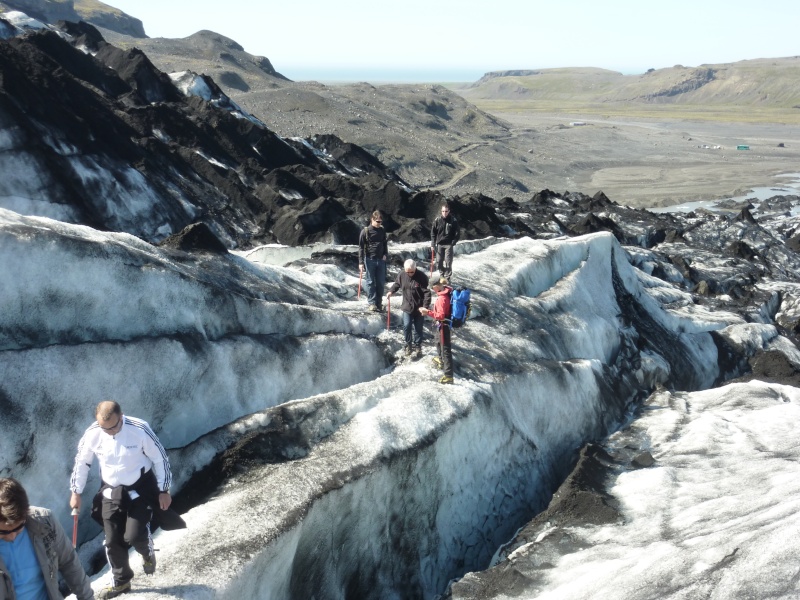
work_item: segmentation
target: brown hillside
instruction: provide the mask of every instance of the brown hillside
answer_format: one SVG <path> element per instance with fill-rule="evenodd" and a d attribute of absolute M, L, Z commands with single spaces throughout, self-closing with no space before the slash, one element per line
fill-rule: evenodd
<path fill-rule="evenodd" d="M 474 84 L 457 89 L 464 97 L 479 104 L 483 101 L 562 103 L 573 105 L 603 105 L 619 103 L 700 105 L 707 106 L 756 106 L 800 110 L 800 87 L 796 84 L 800 76 L 800 56 L 774 59 L 759 59 L 694 67 L 676 66 L 636 75 L 629 75 L 601 69 L 581 68 L 546 69 L 535 71 L 507 71 L 488 74 Z"/>

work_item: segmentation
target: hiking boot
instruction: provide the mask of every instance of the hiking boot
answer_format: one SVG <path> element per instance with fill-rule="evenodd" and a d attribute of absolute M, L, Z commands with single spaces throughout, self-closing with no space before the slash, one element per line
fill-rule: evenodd
<path fill-rule="evenodd" d="M 370 305 L 368 308 L 368 311 L 373 312 L 379 312 L 379 308 L 378 307 L 374 305 Z"/>
<path fill-rule="evenodd" d="M 410 346 L 406 346 L 404 349 L 404 356 L 408 357 L 411 356 L 412 352 L 412 347 Z"/>
<path fill-rule="evenodd" d="M 453 384 L 454 380 L 452 376 L 444 375 L 439 379 L 439 383 L 444 384 Z"/>
<path fill-rule="evenodd" d="M 432 361 L 437 368 L 442 369 L 443 369 L 443 362 L 441 358 L 437 356 L 436 356 L 432 358 Z"/>
<path fill-rule="evenodd" d="M 129 581 L 119 585 L 111 585 L 102 589 L 94 596 L 98 600 L 104 600 L 116 597 L 131 591 L 131 582 Z"/>
<path fill-rule="evenodd" d="M 422 350 L 420 346 L 417 346 L 414 350 L 414 357 L 413 355 L 414 360 L 418 360 L 422 358 L 423 357 Z"/>
<path fill-rule="evenodd" d="M 156 569 L 156 557 L 154 552 L 151 552 L 150 557 L 143 557 L 143 562 L 142 564 L 144 573 L 147 575 L 153 575 Z"/>

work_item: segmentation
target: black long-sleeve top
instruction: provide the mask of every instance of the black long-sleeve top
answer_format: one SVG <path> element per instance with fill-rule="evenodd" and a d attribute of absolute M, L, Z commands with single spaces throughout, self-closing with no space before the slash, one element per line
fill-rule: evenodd
<path fill-rule="evenodd" d="M 365 257 L 380 260 L 388 255 L 388 243 L 385 229 L 381 227 L 377 228 L 370 225 L 362 230 L 359 239 L 359 265 L 364 265 Z"/>

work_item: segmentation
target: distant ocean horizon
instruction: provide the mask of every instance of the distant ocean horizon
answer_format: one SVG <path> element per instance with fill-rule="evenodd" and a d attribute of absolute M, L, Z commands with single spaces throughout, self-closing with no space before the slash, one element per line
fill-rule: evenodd
<path fill-rule="evenodd" d="M 451 83 L 474 82 L 491 70 L 469 69 L 450 69 L 446 68 L 430 69 L 396 69 L 364 68 L 338 69 L 319 69 L 299 67 L 295 68 L 276 69 L 284 76 L 294 81 L 317 81 L 321 83 L 344 83 L 363 82 L 384 84 L 395 83 Z"/>

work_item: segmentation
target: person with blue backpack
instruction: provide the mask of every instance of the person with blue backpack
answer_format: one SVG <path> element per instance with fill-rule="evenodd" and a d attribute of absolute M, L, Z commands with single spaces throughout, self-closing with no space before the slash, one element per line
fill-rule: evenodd
<path fill-rule="evenodd" d="M 434 364 L 445 372 L 439 380 L 439 384 L 454 384 L 451 338 L 451 295 L 453 291 L 446 278 L 442 278 L 430 286 L 436 294 L 436 299 L 432 310 L 420 309 L 422 313 L 434 319 L 436 328 L 438 332 L 436 346 L 438 355 L 433 358 Z"/>

